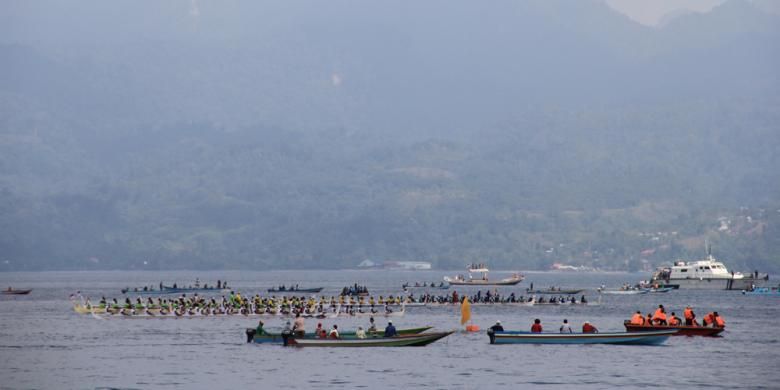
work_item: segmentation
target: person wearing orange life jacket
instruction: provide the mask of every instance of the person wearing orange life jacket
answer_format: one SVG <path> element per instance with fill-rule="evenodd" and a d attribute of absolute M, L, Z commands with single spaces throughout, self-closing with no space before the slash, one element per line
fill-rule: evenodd
<path fill-rule="evenodd" d="M 723 328 L 725 327 L 725 320 L 720 316 L 719 316 L 718 312 L 715 312 L 713 313 L 714 317 L 714 323 L 713 325 L 714 327 Z"/>
<path fill-rule="evenodd" d="M 645 319 L 645 323 L 644 326 L 653 326 L 653 321 L 652 314 L 648 313 Z"/>
<path fill-rule="evenodd" d="M 654 323 L 657 325 L 667 325 L 667 320 L 665 310 L 663 306 L 664 305 L 659 305 L 658 309 L 655 312 L 652 318 Z"/>
<path fill-rule="evenodd" d="M 714 314 L 715 313 L 711 312 L 704 316 L 703 321 L 703 326 L 709 326 L 714 324 L 715 323 L 715 319 Z"/>
<path fill-rule="evenodd" d="M 640 311 L 637 311 L 632 317 L 630 321 L 631 326 L 632 325 L 636 325 L 640 326 L 644 325 L 645 321 L 643 316 L 642 316 Z"/>
<path fill-rule="evenodd" d="M 684 310 L 685 325 L 688 326 L 696 326 L 695 321 L 695 314 L 690 306 L 687 306 Z"/>
<path fill-rule="evenodd" d="M 598 329 L 587 321 L 585 321 L 582 327 L 582 333 L 598 333 Z"/>
<path fill-rule="evenodd" d="M 667 321 L 669 326 L 678 326 L 681 324 L 681 320 L 680 318 L 676 316 L 675 312 L 672 312 L 670 316 Z"/>

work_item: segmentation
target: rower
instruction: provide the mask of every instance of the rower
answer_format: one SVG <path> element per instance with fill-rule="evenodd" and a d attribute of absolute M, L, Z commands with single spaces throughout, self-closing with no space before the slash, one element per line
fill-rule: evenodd
<path fill-rule="evenodd" d="M 541 333 L 543 330 L 540 319 L 536 318 L 538 319 L 535 319 L 533 324 L 531 327 L 531 332 L 534 333 Z"/>
<path fill-rule="evenodd" d="M 632 325 L 637 325 L 641 326 L 645 324 L 645 320 L 640 311 L 637 311 L 632 317 L 630 321 L 631 326 Z"/>
<path fill-rule="evenodd" d="M 598 329 L 587 321 L 586 320 L 583 324 L 582 329 L 582 333 L 598 333 Z"/>
<path fill-rule="evenodd" d="M 560 333 L 573 333 L 573 332 L 567 320 L 568 319 L 564 319 L 562 324 L 559 329 Z"/>
<path fill-rule="evenodd" d="M 398 335 L 397 331 L 392 322 L 393 321 L 388 321 L 388 324 L 385 329 L 384 333 L 384 337 L 393 337 L 398 336 Z"/>

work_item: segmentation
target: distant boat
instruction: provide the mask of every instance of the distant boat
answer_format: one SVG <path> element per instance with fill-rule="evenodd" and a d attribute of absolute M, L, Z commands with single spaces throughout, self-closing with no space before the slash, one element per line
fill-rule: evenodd
<path fill-rule="evenodd" d="M 261 344 L 272 343 L 282 343 L 283 339 L 281 333 L 270 333 L 262 335 L 254 335 L 254 329 L 248 327 L 247 332 L 253 333 L 252 342 Z M 427 325 L 426 327 L 402 329 L 398 329 L 397 333 L 402 336 L 407 335 L 416 335 L 433 328 Z M 357 339 L 355 331 L 347 331 L 345 332 L 340 332 L 341 339 Z M 378 338 L 383 336 L 383 331 L 372 332 L 366 331 L 367 338 Z M 313 333 L 307 333 L 303 339 L 317 339 L 318 337 Z"/>
<path fill-rule="evenodd" d="M 737 272 L 729 271 L 724 264 L 714 258 L 708 246 L 706 259 L 691 262 L 679 261 L 672 266 L 657 269 L 652 278 L 651 283 L 660 287 L 674 287 L 686 289 L 708 289 L 731 290 L 748 290 L 760 285 L 765 284 L 768 280 L 768 274 L 751 273 L 747 275 Z"/>
<path fill-rule="evenodd" d="M 300 288 L 296 287 L 286 288 L 283 286 L 280 288 L 271 288 L 267 290 L 267 292 L 288 293 L 317 293 L 321 292 L 324 288 L 323 287 L 311 288 Z"/>
<path fill-rule="evenodd" d="M 1 292 L 5 295 L 27 295 L 33 290 L 31 289 L 13 289 L 10 287 L 7 289 Z"/>
<path fill-rule="evenodd" d="M 516 273 L 509 278 L 498 280 L 489 280 L 488 275 L 489 269 L 484 265 L 479 265 L 477 266 L 473 265 L 466 268 L 469 274 L 468 278 L 461 275 L 451 278 L 446 276 L 442 279 L 450 285 L 465 286 L 498 286 L 515 285 L 521 282 L 525 278 L 521 275 Z M 473 278 L 471 274 L 477 272 L 482 274 L 479 278 Z"/>
<path fill-rule="evenodd" d="M 225 292 L 230 292 L 231 288 L 203 287 L 175 287 L 163 286 L 162 290 L 156 290 L 148 288 L 133 288 L 135 289 L 126 288 L 121 290 L 122 294 L 149 295 L 167 295 L 171 294 L 194 293 Z"/>
<path fill-rule="evenodd" d="M 776 296 L 780 296 L 780 288 L 757 287 L 752 290 L 748 291 L 743 290 L 742 293 L 745 295 L 763 295 Z"/>
<path fill-rule="evenodd" d="M 581 289 L 552 289 L 536 290 L 526 289 L 526 292 L 530 294 L 543 294 L 566 295 L 574 295 L 579 294 L 585 290 Z"/>
<path fill-rule="evenodd" d="M 646 294 L 650 292 L 649 289 L 598 289 L 599 293 L 603 294 L 616 295 L 631 295 Z"/>
<path fill-rule="evenodd" d="M 669 336 L 673 335 L 679 331 L 675 329 L 671 330 L 666 330 L 635 332 L 584 333 L 534 333 L 521 331 L 487 332 L 492 344 L 611 344 L 634 345 L 657 345 L 661 344 L 667 340 Z"/>

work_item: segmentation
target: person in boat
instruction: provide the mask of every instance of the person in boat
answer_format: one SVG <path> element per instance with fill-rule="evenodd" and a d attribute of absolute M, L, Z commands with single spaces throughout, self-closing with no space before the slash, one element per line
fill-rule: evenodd
<path fill-rule="evenodd" d="M 376 333 L 377 331 L 377 329 L 374 318 L 372 317 L 370 317 L 369 322 L 368 332 L 371 333 Z"/>
<path fill-rule="evenodd" d="M 358 326 L 358 328 L 356 332 L 356 337 L 359 339 L 365 339 L 366 337 L 366 333 L 362 326 Z"/>
<path fill-rule="evenodd" d="M 305 335 L 305 329 L 304 318 L 301 316 L 300 312 L 298 312 L 294 321 L 293 331 L 295 336 L 296 337 L 303 338 Z"/>
<path fill-rule="evenodd" d="M 583 324 L 582 329 L 582 333 L 598 333 L 598 329 L 587 321 L 586 320 Z"/>
<path fill-rule="evenodd" d="M 680 318 L 676 316 L 675 312 L 672 312 L 670 316 L 667 321 L 669 326 L 677 326 L 681 325 L 681 320 Z"/>
<path fill-rule="evenodd" d="M 651 313 L 648 313 L 645 319 L 645 326 L 652 326 L 653 324 L 653 318 Z"/>
<path fill-rule="evenodd" d="M 536 318 L 538 319 L 535 319 L 533 324 L 531 327 L 531 332 L 534 333 L 541 333 L 543 330 L 540 319 Z"/>
<path fill-rule="evenodd" d="M 713 315 L 714 321 L 713 326 L 719 328 L 724 328 L 725 326 L 725 320 L 717 313 L 719 312 L 714 312 Z"/>
<path fill-rule="evenodd" d="M 667 325 L 667 317 L 665 311 L 665 309 L 663 305 L 659 305 L 658 309 L 656 309 L 656 310 L 652 318 L 653 318 L 653 322 L 657 325 Z"/>
<path fill-rule="evenodd" d="M 696 318 L 695 314 L 690 306 L 687 306 L 684 310 L 685 325 L 688 326 L 698 326 L 695 319 Z"/>
<path fill-rule="evenodd" d="M 587 304 L 587 299 L 586 301 L 585 295 L 582 295 L 580 301 L 580 303 L 585 304 Z"/>
<path fill-rule="evenodd" d="M 495 324 L 489 328 L 492 332 L 503 332 L 504 330 L 500 320 L 497 320 Z"/>
<path fill-rule="evenodd" d="M 255 330 L 255 337 L 260 336 L 267 335 L 267 333 L 264 329 L 264 323 L 263 321 L 259 321 L 257 326 Z"/>
<path fill-rule="evenodd" d="M 392 322 L 393 321 L 388 321 L 388 324 L 385 329 L 384 333 L 384 337 L 394 337 L 398 335 L 397 331 L 395 327 Z"/>
<path fill-rule="evenodd" d="M 564 319 L 562 324 L 559 329 L 560 333 L 573 333 L 573 332 L 570 325 L 569 324 L 567 319 Z"/>
<path fill-rule="evenodd" d="M 637 311 L 632 317 L 630 320 L 630 324 L 633 325 L 645 326 L 645 320 L 640 311 Z"/>
<path fill-rule="evenodd" d="M 336 324 L 335 323 L 329 333 L 328 337 L 332 339 L 337 339 L 341 338 L 339 336 L 338 328 Z"/>

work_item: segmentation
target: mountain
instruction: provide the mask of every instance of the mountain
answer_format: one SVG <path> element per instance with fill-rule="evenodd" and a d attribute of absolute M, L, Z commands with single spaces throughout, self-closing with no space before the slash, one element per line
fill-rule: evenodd
<path fill-rule="evenodd" d="M 554 262 L 582 262 L 609 269 L 634 269 L 700 253 L 704 236 L 729 257 L 726 262 L 742 267 L 780 269 L 777 246 L 773 239 L 780 188 L 778 85 L 778 18 L 742 1 L 730 1 L 706 14 L 682 15 L 661 28 L 643 27 L 598 1 L 493 1 L 484 4 L 438 0 L 416 3 L 336 1 L 321 2 L 111 2 L 11 1 L 0 19 L 0 206 L 0 269 L 165 268 L 267 268 L 350 267 L 365 259 L 426 260 L 446 268 L 481 259 L 504 268 L 545 268 Z M 732 229 L 720 230 L 722 217 L 741 222 Z"/>

